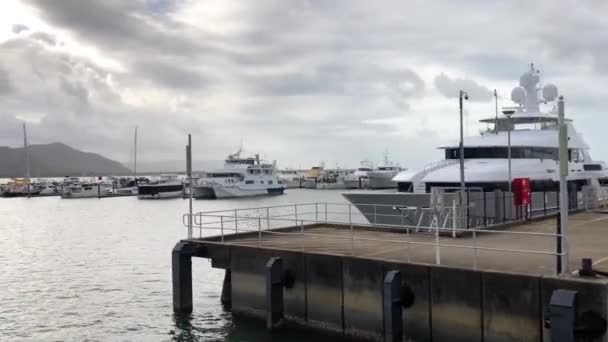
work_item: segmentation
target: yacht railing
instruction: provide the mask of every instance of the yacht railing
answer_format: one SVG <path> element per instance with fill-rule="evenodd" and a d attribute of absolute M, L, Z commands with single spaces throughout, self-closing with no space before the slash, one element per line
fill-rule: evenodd
<path fill-rule="evenodd" d="M 492 234 L 516 236 L 525 239 L 536 237 L 549 240 L 549 246 L 554 246 L 556 241 L 561 239 L 563 246 L 567 246 L 568 242 L 565 236 L 558 234 L 524 231 L 496 230 L 485 228 L 462 228 L 462 217 L 467 208 L 454 205 L 442 209 L 422 208 L 410 208 L 384 204 L 363 204 L 372 211 L 362 213 L 353 204 L 335 203 L 306 203 L 299 204 L 210 211 L 192 214 L 193 232 L 198 231 L 198 238 L 192 233 L 193 239 L 207 238 L 215 236 L 214 242 L 225 244 L 239 244 L 238 236 L 245 237 L 249 243 L 256 240 L 261 245 L 274 236 L 291 236 L 297 239 L 320 238 L 350 242 L 352 255 L 356 254 L 354 241 L 377 242 L 392 246 L 396 243 L 402 243 L 408 252 L 407 259 L 410 260 L 410 250 L 418 246 L 425 246 L 434 249 L 434 264 L 441 264 L 441 248 L 450 248 L 468 250 L 473 255 L 471 267 L 478 269 L 480 252 L 489 252 L 543 256 L 550 258 L 557 264 L 559 257 L 567 256 L 567 252 L 557 252 L 553 248 L 544 250 L 481 245 L 478 240 L 480 235 Z M 396 236 L 379 234 L 375 237 L 356 233 L 360 231 L 379 231 L 400 234 Z M 188 227 L 189 214 L 183 214 L 183 225 Z M 424 216 L 431 216 L 430 224 L 422 225 Z M 416 232 L 426 235 L 427 239 L 414 238 Z M 386 218 L 390 218 L 399 223 L 386 223 Z M 463 237 L 468 242 L 463 244 L 457 237 Z M 410 218 L 416 218 L 415 224 L 409 224 Z M 340 230 L 350 231 L 350 234 L 340 234 Z M 377 219 L 369 221 L 370 214 Z M 321 228 L 338 228 L 325 230 Z M 445 242 L 446 236 L 449 242 Z"/>

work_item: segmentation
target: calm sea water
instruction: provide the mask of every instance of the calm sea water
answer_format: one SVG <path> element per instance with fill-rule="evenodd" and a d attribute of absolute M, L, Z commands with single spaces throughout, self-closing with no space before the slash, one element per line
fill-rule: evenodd
<path fill-rule="evenodd" d="M 170 254 L 175 243 L 186 236 L 186 228 L 181 225 L 181 215 L 187 211 L 188 201 L 182 199 L 160 200 L 139 200 L 134 197 L 95 199 L 61 199 L 57 197 L 0 199 L 0 262 L 2 269 L 0 276 L 0 341 L 301 341 L 335 341 L 335 338 L 317 335 L 309 332 L 292 332 L 270 335 L 265 331 L 263 322 L 233 319 L 230 313 L 223 310 L 220 299 L 223 270 L 212 269 L 206 259 L 193 258 L 194 313 L 188 318 L 176 318 L 172 311 Z M 195 211 L 313 202 L 346 202 L 341 195 L 342 191 L 320 191 L 295 189 L 282 196 L 249 199 L 193 201 Z"/>

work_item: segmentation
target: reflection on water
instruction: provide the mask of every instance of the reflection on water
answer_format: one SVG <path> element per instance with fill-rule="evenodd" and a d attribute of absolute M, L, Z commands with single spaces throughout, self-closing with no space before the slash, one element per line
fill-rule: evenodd
<path fill-rule="evenodd" d="M 193 262 L 193 284 L 194 314 L 184 317 L 173 316 L 172 307 L 171 280 L 171 251 L 176 242 L 187 233 L 181 222 L 182 215 L 187 209 L 187 200 L 143 201 L 133 197 L 96 199 L 81 199 L 63 200 L 56 197 L 0 199 L 0 263 L 3 267 L 0 278 L 0 341 L 248 341 L 335 341 L 335 338 L 299 332 L 281 332 L 271 335 L 266 331 L 264 322 L 236 319 L 221 307 L 220 298 L 224 270 L 212 269 L 208 260 L 195 258 Z M 287 195 L 243 200 L 194 201 L 194 211 L 200 211 L 314 202 L 345 202 L 339 191 L 290 190 Z"/>
<path fill-rule="evenodd" d="M 264 329 L 265 322 L 261 320 L 238 316 L 233 316 L 228 312 L 224 312 L 222 325 L 218 325 L 217 329 L 210 329 L 207 325 L 203 328 L 196 325 L 201 319 L 195 315 L 174 315 L 175 330 L 171 332 L 174 342 L 224 341 L 235 342 L 281 342 L 285 341 L 296 342 L 308 342 L 312 340 L 319 342 L 340 342 L 346 340 L 338 336 L 323 334 L 296 326 L 289 326 L 288 328 L 280 329 L 271 333 Z"/>

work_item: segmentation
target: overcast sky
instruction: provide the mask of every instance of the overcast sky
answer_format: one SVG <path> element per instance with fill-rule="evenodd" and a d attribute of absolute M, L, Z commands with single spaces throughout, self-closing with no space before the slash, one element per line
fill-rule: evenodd
<path fill-rule="evenodd" d="M 608 98 L 608 45 L 606 41 L 608 6 L 604 0 L 482 1 L 460 1 L 274 0 L 270 1 L 136 0 L 1 0 L 0 11 L 0 145 L 22 145 L 21 120 L 27 120 L 31 143 L 61 142 L 126 162 L 131 160 L 134 126 L 139 126 L 139 155 L 143 161 L 183 159 L 187 133 L 193 133 L 195 159 L 221 159 L 238 148 L 242 139 L 246 152 L 277 160 L 281 166 L 307 168 L 324 160 L 327 166 L 355 167 L 363 159 L 379 162 L 385 150 L 404 167 L 419 166 L 443 157 L 434 147 L 458 137 L 458 89 L 469 90 L 470 100 L 466 105 L 468 134 L 479 133 L 478 119 L 494 115 L 493 89 L 497 89 L 505 106 L 511 89 L 532 61 L 541 71 L 542 83 L 555 83 L 566 98 L 566 111 L 587 140 L 596 159 L 608 160 L 605 133 L 608 122 L 603 99 Z"/>

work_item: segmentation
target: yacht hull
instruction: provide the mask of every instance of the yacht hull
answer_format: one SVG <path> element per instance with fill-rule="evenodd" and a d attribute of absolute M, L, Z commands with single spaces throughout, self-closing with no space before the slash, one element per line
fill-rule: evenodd
<path fill-rule="evenodd" d="M 243 189 L 236 187 L 226 187 L 218 185 L 209 185 L 205 186 L 199 186 L 194 188 L 193 197 L 199 199 L 220 199 L 224 198 L 247 197 L 259 196 L 274 195 L 279 195 L 283 194 L 285 188 L 282 187 L 278 188 L 258 189 Z"/>
<path fill-rule="evenodd" d="M 369 184 L 369 180 L 366 178 L 360 177 L 362 178 L 354 179 L 345 179 L 344 182 L 344 187 L 347 189 L 362 189 L 367 188 Z"/>
<path fill-rule="evenodd" d="M 28 195 L 28 193 L 26 192 L 14 192 L 8 191 L 1 194 L 2 197 L 27 197 Z M 29 196 L 38 196 L 39 194 L 39 192 L 33 191 L 29 194 Z"/>
<path fill-rule="evenodd" d="M 380 174 L 376 175 L 370 174 L 372 175 L 368 175 L 368 188 L 373 189 L 388 189 L 397 188 L 397 183 L 391 180 L 396 174 Z"/>
<path fill-rule="evenodd" d="M 180 191 L 175 191 L 161 192 L 146 194 L 139 194 L 136 196 L 140 199 L 160 199 L 177 198 L 181 198 L 183 193 L 183 190 L 178 190 Z"/>
<path fill-rule="evenodd" d="M 302 188 L 303 186 L 303 180 L 297 179 L 293 179 L 295 180 L 281 180 L 281 182 L 285 188 L 289 189 L 296 188 Z"/>
<path fill-rule="evenodd" d="M 330 190 L 345 189 L 345 186 L 343 182 L 326 183 L 324 182 L 322 183 L 317 183 L 316 185 L 316 189 L 325 190 Z"/>
<path fill-rule="evenodd" d="M 103 194 L 98 194 L 97 192 L 85 193 L 73 193 L 69 192 L 67 193 L 63 193 L 60 197 L 64 199 L 81 198 L 95 198 L 102 197 L 105 195 Z"/>

